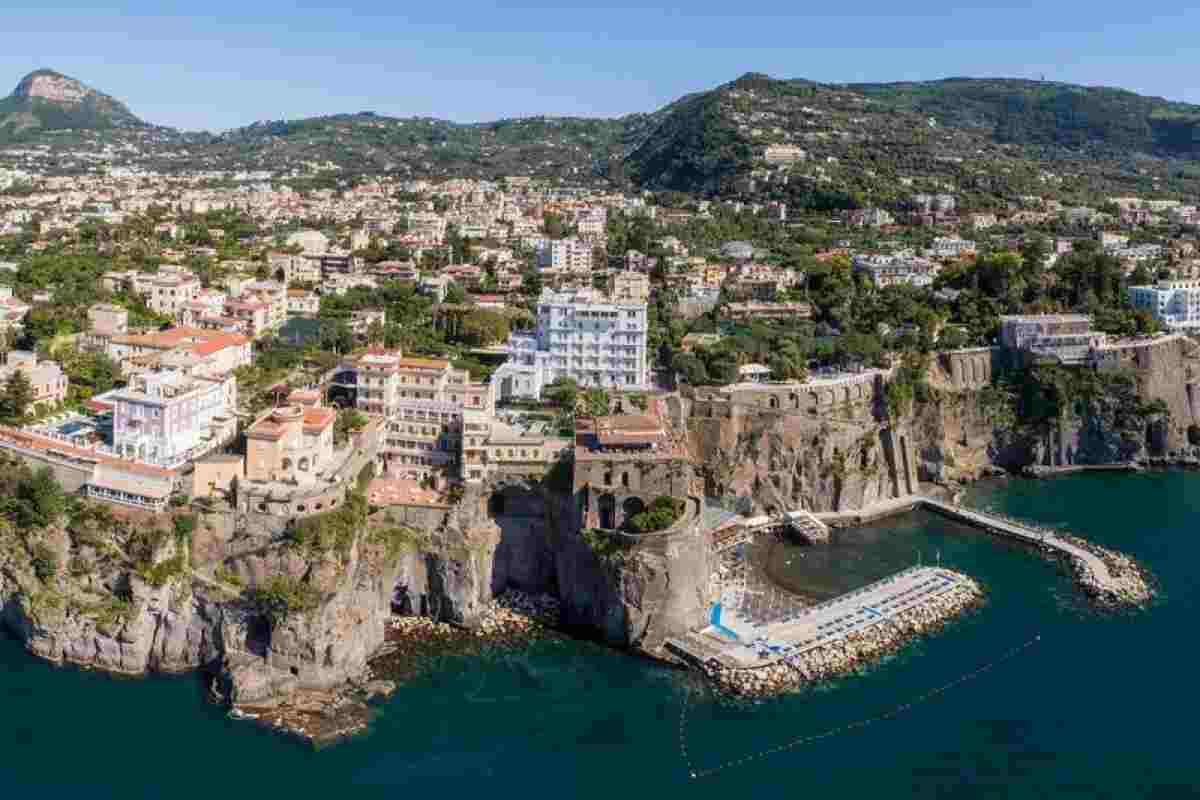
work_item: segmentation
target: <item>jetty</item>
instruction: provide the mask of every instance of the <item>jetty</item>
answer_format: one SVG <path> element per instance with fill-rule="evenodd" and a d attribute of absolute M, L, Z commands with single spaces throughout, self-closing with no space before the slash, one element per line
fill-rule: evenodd
<path fill-rule="evenodd" d="M 1087 543 L 1072 536 L 999 515 L 922 495 L 907 495 L 886 500 L 860 510 L 845 512 L 824 512 L 813 515 L 827 525 L 842 526 L 864 523 L 871 520 L 919 509 L 927 510 L 995 535 L 1003 536 L 1057 555 L 1065 560 L 1073 570 L 1077 583 L 1089 594 L 1105 602 L 1120 604 L 1141 604 L 1148 600 L 1151 593 L 1145 577 L 1130 558 Z"/>

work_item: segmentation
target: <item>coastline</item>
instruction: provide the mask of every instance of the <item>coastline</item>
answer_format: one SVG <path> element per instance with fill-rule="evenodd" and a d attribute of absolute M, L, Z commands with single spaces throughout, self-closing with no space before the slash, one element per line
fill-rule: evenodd
<path fill-rule="evenodd" d="M 559 604 L 554 598 L 509 591 L 488 606 L 473 627 L 458 626 L 424 617 L 396 617 L 390 620 L 385 644 L 370 659 L 366 673 L 359 679 L 331 689 L 300 690 L 281 698 L 277 703 L 233 705 L 230 709 L 230 717 L 251 721 L 319 748 L 365 732 L 375 715 L 375 706 L 388 698 L 404 683 L 435 668 L 440 659 L 477 656 L 486 649 L 516 650 L 536 640 L 558 636 Z"/>

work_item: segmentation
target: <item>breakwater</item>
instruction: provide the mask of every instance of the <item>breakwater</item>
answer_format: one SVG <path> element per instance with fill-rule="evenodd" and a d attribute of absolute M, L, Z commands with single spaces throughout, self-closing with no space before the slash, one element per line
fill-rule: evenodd
<path fill-rule="evenodd" d="M 1062 559 L 1071 571 L 1078 586 L 1091 598 L 1102 605 L 1144 605 L 1154 596 L 1148 575 L 1130 557 L 1106 549 L 1065 533 L 989 512 L 984 512 L 929 498 L 920 498 L 920 507 L 981 529 L 1037 547 Z"/>
<path fill-rule="evenodd" d="M 712 659 L 702 665 L 703 672 L 720 688 L 735 695 L 750 697 L 769 696 L 796 689 L 811 683 L 832 678 L 860 668 L 903 646 L 917 637 L 935 630 L 982 601 L 983 593 L 978 584 L 967 576 L 959 574 L 954 584 L 944 591 L 919 598 L 894 614 L 830 637 L 826 643 L 791 653 L 785 653 L 761 666 L 742 668 Z"/>

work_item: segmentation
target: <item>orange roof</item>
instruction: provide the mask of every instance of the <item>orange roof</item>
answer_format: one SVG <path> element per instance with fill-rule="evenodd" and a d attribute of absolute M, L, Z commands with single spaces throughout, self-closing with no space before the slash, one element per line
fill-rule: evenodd
<path fill-rule="evenodd" d="M 334 422 L 337 413 L 331 408 L 317 408 L 305 408 L 303 425 L 304 423 L 305 428 L 313 428 L 318 430 L 322 430 Z"/>
<path fill-rule="evenodd" d="M 438 359 L 428 359 L 407 357 L 399 359 L 398 365 L 402 368 L 435 369 L 441 370 L 450 366 L 450 362 Z"/>
<path fill-rule="evenodd" d="M 247 344 L 250 340 L 241 334 L 227 333 L 213 337 L 206 341 L 193 345 L 190 351 L 199 356 L 205 356 L 210 355 L 228 347 L 235 347 Z"/>

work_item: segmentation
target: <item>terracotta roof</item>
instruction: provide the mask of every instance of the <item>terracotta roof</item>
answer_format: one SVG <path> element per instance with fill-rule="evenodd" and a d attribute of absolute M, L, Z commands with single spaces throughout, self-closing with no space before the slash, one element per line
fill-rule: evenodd
<path fill-rule="evenodd" d="M 306 408 L 304 413 L 303 424 L 306 429 L 311 428 L 318 431 L 323 430 L 334 422 L 336 418 L 336 412 L 330 408 Z"/>
<path fill-rule="evenodd" d="M 210 355 L 228 347 L 237 347 L 247 344 L 250 340 L 240 334 L 226 333 L 214 337 L 206 341 L 196 344 L 191 347 L 191 351 L 198 356 L 205 356 Z"/>
<path fill-rule="evenodd" d="M 441 370 L 450 366 L 450 362 L 438 359 L 428 359 L 407 357 L 399 359 L 398 365 L 402 368 L 432 369 Z"/>

